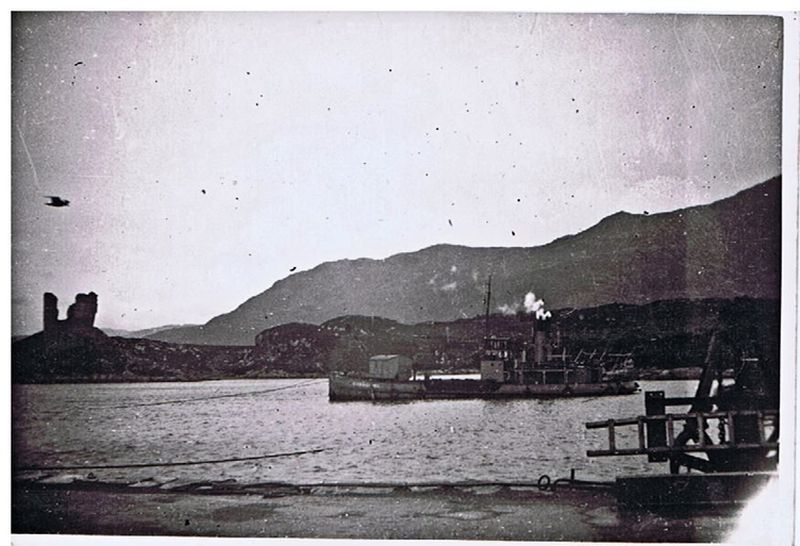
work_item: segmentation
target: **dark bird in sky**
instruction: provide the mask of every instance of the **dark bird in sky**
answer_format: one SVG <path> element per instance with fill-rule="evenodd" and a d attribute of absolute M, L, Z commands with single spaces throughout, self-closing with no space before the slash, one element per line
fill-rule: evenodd
<path fill-rule="evenodd" d="M 64 207 L 69 206 L 70 201 L 63 199 L 58 196 L 44 196 L 51 200 L 50 202 L 45 204 L 48 206 L 57 207 Z"/>

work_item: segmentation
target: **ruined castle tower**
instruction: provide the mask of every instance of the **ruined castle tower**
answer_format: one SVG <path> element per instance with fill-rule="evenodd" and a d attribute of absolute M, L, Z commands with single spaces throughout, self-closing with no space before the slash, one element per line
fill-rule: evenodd
<path fill-rule="evenodd" d="M 71 329 L 86 330 L 90 330 L 94 327 L 94 322 L 97 311 L 97 296 L 93 291 L 88 294 L 77 294 L 75 301 L 68 309 L 66 321 Z"/>
<path fill-rule="evenodd" d="M 97 294 L 93 293 L 77 295 L 73 304 L 68 307 L 66 320 L 58 320 L 58 299 L 54 294 L 47 292 L 43 298 L 43 331 L 46 336 L 63 333 L 87 333 L 93 330 L 95 317 L 97 312 Z"/>
<path fill-rule="evenodd" d="M 58 326 L 58 299 L 54 294 L 48 292 L 44 293 L 43 324 L 43 330 L 46 332 L 55 330 Z"/>

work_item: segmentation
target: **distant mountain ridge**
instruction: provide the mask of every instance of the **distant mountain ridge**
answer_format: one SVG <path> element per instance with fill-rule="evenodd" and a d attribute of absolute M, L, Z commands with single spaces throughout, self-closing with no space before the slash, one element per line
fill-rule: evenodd
<path fill-rule="evenodd" d="M 165 330 L 172 330 L 180 328 L 193 327 L 197 325 L 191 324 L 181 324 L 179 325 L 172 324 L 138 330 L 117 329 L 102 327 L 100 328 L 105 334 L 111 337 L 133 338 L 135 339 L 146 338 Z"/>
<path fill-rule="evenodd" d="M 409 324 L 472 317 L 482 312 L 487 279 L 492 276 L 492 309 L 520 303 L 525 293 L 532 290 L 554 307 L 588 308 L 611 303 L 642 304 L 658 300 L 745 297 L 775 299 L 780 298 L 780 253 L 781 177 L 777 177 L 714 203 L 658 214 L 615 213 L 579 234 L 567 235 L 540 247 L 478 248 L 442 244 L 380 260 L 367 259 L 328 261 L 308 271 L 299 272 L 274 283 L 272 287 L 240 304 L 235 310 L 212 319 L 204 325 L 162 330 L 147 337 L 170 342 L 221 345 L 252 345 L 257 334 L 268 328 L 291 322 L 319 324 L 341 315 L 376 315 Z"/>

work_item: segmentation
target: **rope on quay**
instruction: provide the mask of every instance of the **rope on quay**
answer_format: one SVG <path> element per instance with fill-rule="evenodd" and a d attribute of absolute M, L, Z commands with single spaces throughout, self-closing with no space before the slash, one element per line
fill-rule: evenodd
<path fill-rule="evenodd" d="M 585 480 L 579 480 L 575 478 L 576 473 L 575 469 L 571 469 L 569 478 L 558 478 L 552 481 L 549 475 L 545 474 L 540 476 L 536 483 L 536 487 L 542 491 L 555 491 L 556 487 L 568 487 L 580 489 L 603 489 L 612 487 L 614 483 L 608 482 Z"/>
<path fill-rule="evenodd" d="M 560 478 L 553 481 L 547 475 L 543 475 L 536 481 L 516 481 L 512 482 L 500 481 L 468 481 L 414 482 L 327 482 L 305 483 L 292 483 L 268 484 L 272 485 L 280 485 L 288 487 L 309 488 L 439 488 L 480 487 L 513 487 L 536 488 L 542 491 L 553 491 L 558 487 L 587 488 L 596 488 L 601 489 L 613 487 L 613 482 L 607 482 L 583 480 L 577 480 L 570 478 Z"/>
<path fill-rule="evenodd" d="M 194 461 L 182 461 L 158 463 L 109 464 L 103 465 L 75 465 L 53 466 L 29 467 L 16 467 L 12 469 L 17 472 L 38 471 L 79 470 L 114 469 L 148 468 L 159 467 L 168 467 L 226 463 L 235 462 L 260 460 L 264 459 L 295 456 L 317 453 L 328 450 L 330 448 L 317 448 L 315 449 L 291 452 L 279 453 L 256 456 Z"/>
<path fill-rule="evenodd" d="M 169 491 L 182 492 L 195 490 L 199 486 L 222 486 L 226 492 L 239 490 L 248 492 L 259 491 L 267 492 L 276 489 L 290 489 L 299 494 L 309 494 L 315 489 L 384 489 L 401 490 L 424 489 L 451 489 L 485 487 L 537 489 L 543 492 L 555 492 L 559 489 L 572 489 L 609 490 L 615 486 L 613 482 L 578 480 L 571 478 L 561 478 L 551 481 L 548 475 L 543 475 L 536 481 L 478 481 L 474 480 L 460 481 L 392 482 L 308 482 L 304 483 L 282 482 L 271 482 L 231 484 L 232 479 L 219 482 L 200 482 L 171 487 Z M 29 471 L 121 469 L 159 467 L 233 462 L 299 455 L 324 451 L 327 447 L 313 450 L 275 454 L 253 457 L 188 462 L 118 465 L 30 467 L 13 468 L 16 472 Z M 89 480 L 97 480 L 90 472 Z"/>
<path fill-rule="evenodd" d="M 269 393 L 298 387 L 318 382 L 326 381 L 326 379 L 314 379 L 298 383 L 292 385 L 257 391 L 250 391 L 242 393 L 235 393 L 194 398 L 173 400 L 145 403 L 141 403 L 112 406 L 101 406 L 92 409 L 124 409 L 138 407 L 144 407 L 187 403 L 201 401 L 216 399 L 229 398 Z"/>

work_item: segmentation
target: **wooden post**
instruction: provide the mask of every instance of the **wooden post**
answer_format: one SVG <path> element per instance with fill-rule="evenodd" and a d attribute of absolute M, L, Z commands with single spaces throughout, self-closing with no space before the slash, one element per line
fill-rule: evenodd
<path fill-rule="evenodd" d="M 702 413 L 698 413 L 696 417 L 696 424 L 697 430 L 698 444 L 702 446 L 705 445 L 705 421 Z"/>
<path fill-rule="evenodd" d="M 615 440 L 615 422 L 612 418 L 608 422 L 608 431 L 609 447 L 609 451 L 613 452 L 616 451 Z"/>
<path fill-rule="evenodd" d="M 672 415 L 668 415 L 666 423 L 667 435 L 667 444 L 670 448 L 674 446 L 674 425 Z"/>
<path fill-rule="evenodd" d="M 667 437 L 664 421 L 649 419 L 646 425 L 646 439 L 648 448 L 657 447 L 667 447 Z M 647 416 L 665 415 L 665 395 L 664 391 L 647 391 L 645 394 L 645 412 Z M 664 462 L 668 460 L 668 455 L 664 454 L 648 454 L 648 462 Z"/>
<path fill-rule="evenodd" d="M 645 441 L 645 436 L 644 417 L 640 416 L 637 419 L 638 436 L 639 444 L 639 449 L 643 450 L 647 447 Z"/>

